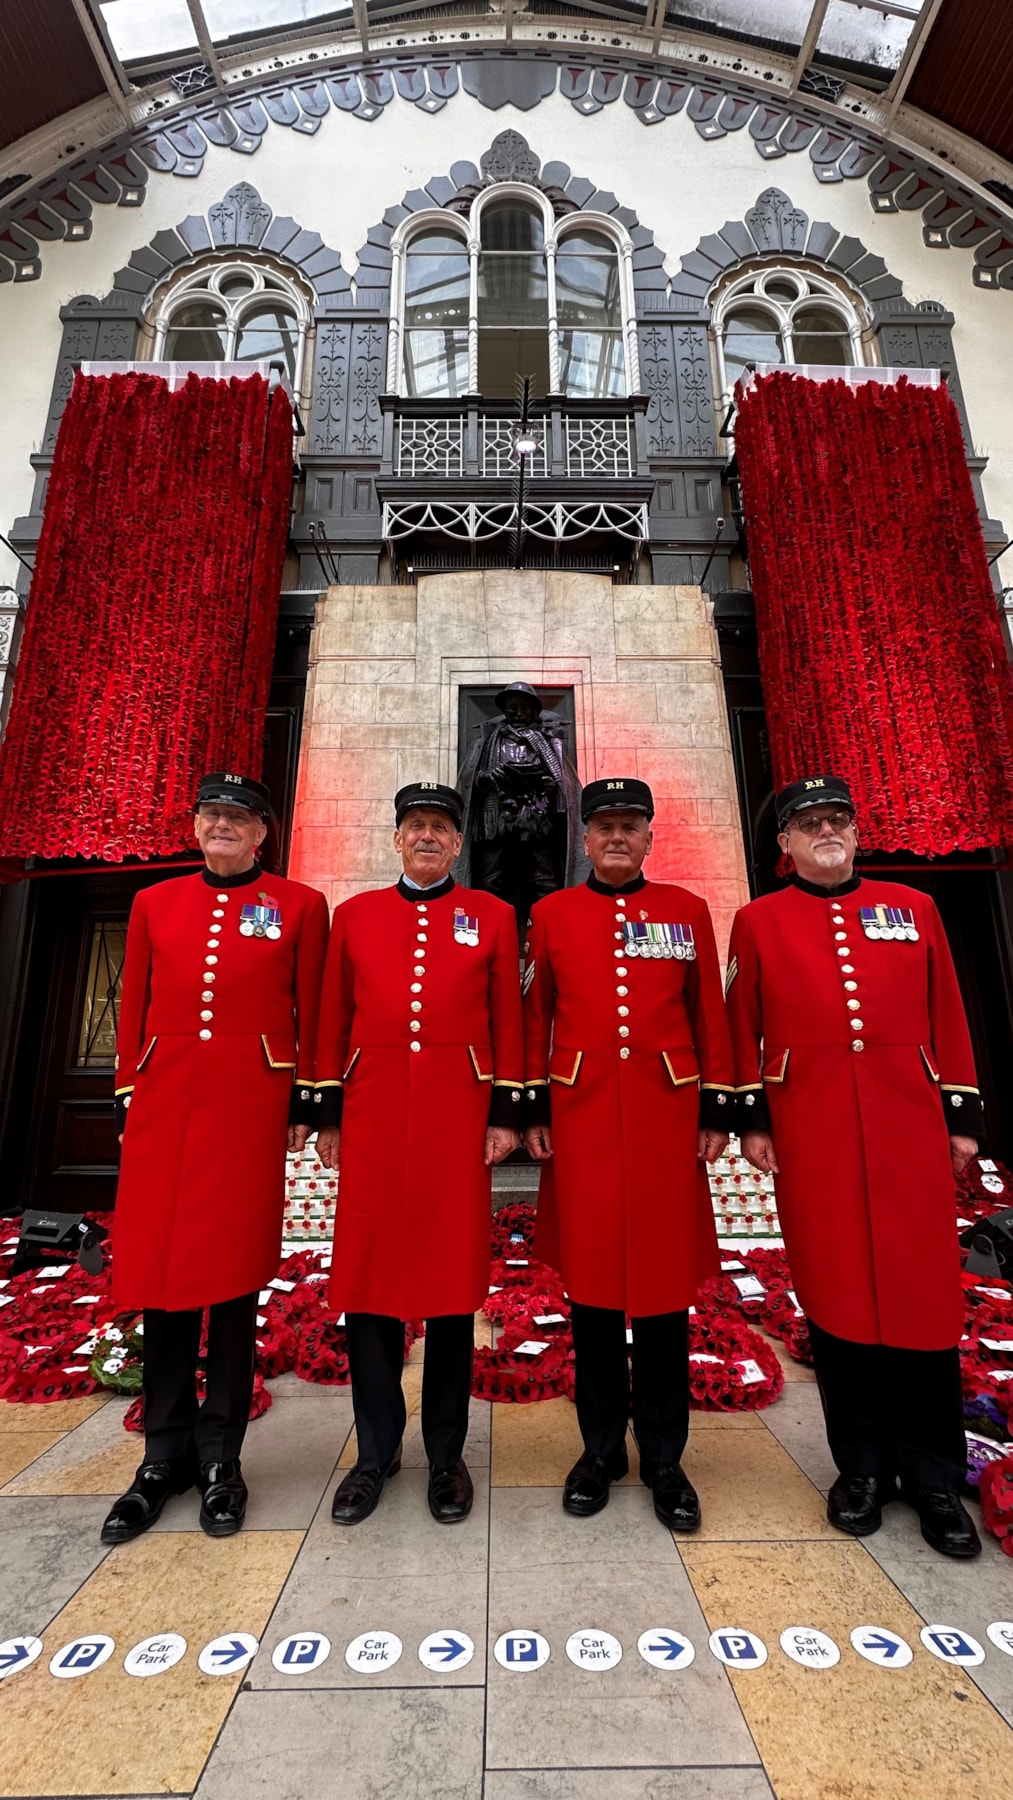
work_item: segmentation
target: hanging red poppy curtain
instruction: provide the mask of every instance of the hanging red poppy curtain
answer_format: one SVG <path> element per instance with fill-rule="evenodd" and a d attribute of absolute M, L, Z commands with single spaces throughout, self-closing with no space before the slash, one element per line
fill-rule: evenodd
<path fill-rule="evenodd" d="M 945 387 L 916 386 L 904 378 L 889 383 L 810 380 L 781 372 L 758 378 L 740 396 L 736 435 L 775 785 L 815 773 L 835 772 L 847 777 L 859 807 L 863 840 L 869 847 L 931 855 L 1013 842 L 1013 680 L 1005 651 L 956 408 Z"/>
<path fill-rule="evenodd" d="M 292 480 L 292 412 L 288 396 L 259 375 L 225 381 L 191 376 L 175 392 L 161 376 L 128 373 L 76 377 L 57 442 L 6 734 L 0 747 L 0 857 L 97 857 L 110 861 L 175 853 L 193 844 L 192 819 L 197 781 L 209 768 L 232 768 L 259 776 Z"/>

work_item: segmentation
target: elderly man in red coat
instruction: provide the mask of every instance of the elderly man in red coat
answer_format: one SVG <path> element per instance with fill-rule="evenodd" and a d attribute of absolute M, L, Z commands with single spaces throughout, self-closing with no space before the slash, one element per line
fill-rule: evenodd
<path fill-rule="evenodd" d="M 200 1524 L 209 1535 L 224 1536 L 240 1529 L 248 1497 L 239 1459 L 251 1400 L 258 1292 L 277 1270 L 282 1228 L 286 1144 L 301 1149 L 311 1129 L 316 1022 L 328 927 L 326 901 L 315 889 L 262 872 L 255 855 L 265 836 L 270 797 L 263 783 L 234 773 L 216 771 L 200 783 L 194 830 L 206 863 L 202 872 L 141 890 L 134 901 L 128 931 L 119 1020 L 117 1094 L 123 1150 L 113 1237 L 113 1293 L 117 1308 L 143 1308 L 145 1453 L 131 1488 L 115 1503 L 102 1528 L 102 1542 L 119 1545 L 153 1525 L 170 1494 L 201 1488 Z M 197 1406 L 196 1374 L 204 1308 L 209 1306 L 206 1399 Z M 235 1129 L 241 1124 L 242 1168 L 236 1168 Z"/>
<path fill-rule="evenodd" d="M 630 778 L 594 781 L 583 789 L 581 808 L 592 871 L 586 884 L 547 896 L 533 907 L 524 980 L 527 1083 L 530 1103 L 542 1116 L 525 1134 L 530 1153 L 543 1162 L 536 1249 L 561 1269 L 571 1301 L 577 1412 L 585 1451 L 565 1480 L 563 1505 L 576 1516 L 590 1516 L 607 1505 L 610 1483 L 628 1472 L 625 1443 L 631 1400 L 625 1317 L 632 1316 L 632 1413 L 642 1479 L 652 1490 L 656 1515 L 669 1528 L 694 1531 L 700 1524 L 699 1500 L 680 1463 L 689 1430 L 688 1312 L 701 1281 L 719 1270 L 715 1230 L 706 1167 L 725 1149 L 734 1101 L 732 1056 L 713 930 L 706 902 L 682 887 L 646 882 L 641 867 L 652 846 L 653 798 L 646 782 Z"/>
<path fill-rule="evenodd" d="M 354 896 L 334 913 L 321 1007 L 317 1065 L 321 1123 L 317 1155 L 340 1174 L 329 1300 L 345 1316 L 358 1448 L 357 1462 L 335 1492 L 331 1515 L 338 1524 L 355 1525 L 374 1511 L 388 1477 L 398 1472 L 406 1412 L 401 1383 L 405 1320 L 427 1320 L 420 1420 L 429 1467 L 428 1504 L 436 1521 L 456 1524 L 470 1513 L 474 1490 L 462 1456 L 468 1427 L 475 1312 L 488 1294 L 492 1167 L 518 1146 L 523 1097 L 521 1017 L 517 935 L 513 909 L 491 894 L 457 886 L 449 872 L 461 848 L 461 800 L 454 788 L 418 781 L 396 794 L 394 843 L 404 868 L 397 886 Z"/>
<path fill-rule="evenodd" d="M 777 1174 L 777 1202 L 797 1298 L 807 1317 L 831 1452 L 840 1472 L 829 1493 L 828 1518 L 839 1529 L 861 1537 L 880 1527 L 882 1503 L 901 1494 L 918 1512 L 925 1541 L 946 1555 L 967 1558 L 981 1550 L 975 1527 L 959 1500 L 966 1464 L 958 1344 L 963 1318 L 954 1180 L 976 1149 L 983 1122 L 968 1030 L 947 940 L 933 901 L 916 890 L 854 874 L 857 840 L 851 791 L 840 777 L 825 774 L 795 781 L 776 795 L 780 845 L 796 867 L 792 886 L 745 906 L 734 920 L 727 977 L 745 1154 L 756 1169 Z"/>

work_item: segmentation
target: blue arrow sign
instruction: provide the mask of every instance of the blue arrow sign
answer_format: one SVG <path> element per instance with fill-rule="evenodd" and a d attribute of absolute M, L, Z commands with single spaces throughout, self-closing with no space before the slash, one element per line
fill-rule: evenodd
<path fill-rule="evenodd" d="M 9 1639 L 0 1643 L 0 1680 L 22 1668 L 26 1668 L 36 1661 L 42 1650 L 42 1643 L 40 1639 L 29 1636 Z"/>
<path fill-rule="evenodd" d="M 864 1641 L 865 1648 L 882 1652 L 886 1661 L 896 1655 L 901 1647 L 898 1642 L 879 1633 L 865 1636 Z"/>
<path fill-rule="evenodd" d="M 447 1640 L 442 1644 L 432 1646 L 431 1654 L 443 1657 L 444 1661 L 444 1666 L 448 1666 L 460 1656 L 466 1654 L 467 1646 L 463 1644 L 448 1634 Z"/>
<path fill-rule="evenodd" d="M 225 1667 L 247 1656 L 249 1652 L 247 1645 L 236 1639 L 232 1639 L 229 1644 L 223 1645 L 213 1651 L 212 1655 L 215 1660 L 220 1659 L 219 1666 Z"/>
<path fill-rule="evenodd" d="M 648 1648 L 653 1652 L 664 1655 L 667 1660 L 673 1660 L 683 1652 L 684 1646 L 671 1638 L 666 1636 L 661 1638 L 660 1642 L 650 1644 Z"/>

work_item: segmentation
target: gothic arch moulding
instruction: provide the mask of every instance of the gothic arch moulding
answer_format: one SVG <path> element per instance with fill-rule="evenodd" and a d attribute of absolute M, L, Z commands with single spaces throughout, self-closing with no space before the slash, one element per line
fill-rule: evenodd
<path fill-rule="evenodd" d="M 209 144 L 248 157 L 256 153 L 269 127 L 287 128 L 311 139 L 332 109 L 371 124 L 393 103 L 408 104 L 432 116 L 462 91 L 492 111 L 509 105 L 526 112 L 557 92 L 584 117 L 621 103 L 647 128 L 683 113 L 706 142 L 744 131 L 764 162 L 805 153 L 820 183 L 865 180 L 874 212 L 920 211 L 924 242 L 931 247 L 972 249 L 974 284 L 990 289 L 1013 288 L 1013 224 L 1007 210 L 963 181 L 955 168 L 936 166 L 928 156 L 891 144 L 868 118 L 849 119 L 800 97 L 763 92 L 721 67 L 681 68 L 615 49 L 557 43 L 537 54 L 503 56 L 500 47 L 446 44 L 441 50 L 390 51 L 366 67 L 347 62 L 282 79 L 273 72 L 241 93 L 186 102 L 100 147 L 96 147 L 25 191 L 0 212 L 0 282 L 39 279 L 44 242 L 88 237 L 94 205 L 143 206 L 149 172 L 191 179 L 202 171 Z"/>
<path fill-rule="evenodd" d="M 742 220 L 727 221 L 718 232 L 704 236 L 693 251 L 682 257 L 680 272 L 671 280 L 671 301 L 688 315 L 708 316 L 708 297 L 716 282 L 737 265 L 765 258 L 800 257 L 822 265 L 841 276 L 865 298 L 872 316 L 886 302 L 903 298 L 902 283 L 890 273 L 883 258 L 870 253 L 859 238 L 843 234 L 827 221 L 814 221 L 779 188 L 765 188 Z"/>
<path fill-rule="evenodd" d="M 188 263 L 206 256 L 235 250 L 262 254 L 290 267 L 304 279 L 320 303 L 330 296 L 348 296 L 351 284 L 338 253 L 326 246 L 319 233 L 305 229 L 290 217 L 276 216 L 251 183 L 243 182 L 232 187 L 222 199 L 209 207 L 206 215 L 190 215 L 176 227 L 158 232 L 147 245 L 133 252 L 127 264 L 114 275 L 113 290 L 146 298 L 157 284 Z"/>
<path fill-rule="evenodd" d="M 389 312 L 394 232 L 415 213 L 431 212 L 434 207 L 459 214 L 468 211 L 477 194 L 499 182 L 521 181 L 544 192 L 557 217 L 583 212 L 608 216 L 624 229 L 632 243 L 631 269 L 639 342 L 641 388 L 648 401 L 646 420 L 648 451 L 651 456 L 716 456 L 710 393 L 706 317 L 687 319 L 682 304 L 669 301 L 671 281 L 665 266 L 665 254 L 632 208 L 622 205 L 614 192 L 599 189 L 591 179 L 573 174 L 568 163 L 554 159 L 542 164 L 519 131 L 509 130 L 498 134 L 477 165 L 470 161 L 455 161 L 447 175 L 435 175 L 422 187 L 409 190 L 369 231 L 360 252 L 355 284 L 360 305 L 370 290 L 377 293 L 379 310 Z M 338 418 L 330 418 L 310 448 L 332 450 L 341 430 Z M 319 368 L 318 383 L 336 394 L 338 385 L 329 366 Z M 658 316 L 659 311 L 681 314 L 678 338 Z M 343 342 L 323 352 L 345 364 L 347 353 Z"/>

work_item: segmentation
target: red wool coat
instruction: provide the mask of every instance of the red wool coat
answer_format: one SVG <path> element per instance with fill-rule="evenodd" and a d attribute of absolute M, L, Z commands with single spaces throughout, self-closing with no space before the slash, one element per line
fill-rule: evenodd
<path fill-rule="evenodd" d="M 206 871 L 140 891 L 130 915 L 119 1018 L 117 1097 L 128 1103 L 114 1225 L 113 1290 L 117 1307 L 194 1309 L 256 1291 L 276 1273 L 282 1229 L 287 1131 L 294 1081 L 312 1083 L 319 992 L 329 928 L 324 895 L 302 884 L 256 871 L 251 881 L 219 880 Z M 277 904 L 270 935 L 252 935 L 242 909 L 262 905 L 260 895 Z"/>
<path fill-rule="evenodd" d="M 533 907 L 525 974 L 526 1079 L 537 1100 L 539 1088 L 550 1096 L 553 1158 L 542 1167 L 538 1217 L 537 1253 L 560 1268 L 570 1297 L 581 1303 L 647 1316 L 691 1306 L 699 1284 L 719 1268 L 709 1182 L 696 1154 L 699 1125 L 730 1129 L 733 1093 L 732 1054 L 711 919 L 704 900 L 681 887 L 646 882 L 636 891 L 602 893 L 587 885 L 551 894 Z M 629 955 L 625 944 L 626 920 L 633 927 L 653 922 L 690 929 L 696 957 Z"/>
<path fill-rule="evenodd" d="M 357 895 L 335 910 L 322 997 L 316 1073 L 324 1123 L 341 1117 L 340 1173 L 329 1302 L 336 1311 L 361 1311 L 408 1319 L 474 1312 L 487 1295 L 490 1254 L 491 1172 L 482 1162 L 487 1124 L 522 1124 L 522 1041 L 517 936 L 513 910 L 497 897 L 448 882 L 421 894 L 399 886 Z"/>
<path fill-rule="evenodd" d="M 960 1338 L 962 1315 L 955 1203 L 948 1135 L 980 1132 L 980 1106 L 968 1030 L 950 953 L 936 907 L 926 895 L 897 884 L 861 879 L 832 895 L 796 885 L 753 902 L 736 915 L 729 947 L 728 996 L 744 1130 L 770 1128 L 779 1165 L 775 1194 L 799 1305 L 825 1330 L 849 1341 L 923 1349 L 951 1348 Z M 886 915 L 866 921 L 878 934 L 867 936 L 860 909 L 899 908 L 910 922 L 903 937 L 878 935 Z"/>

